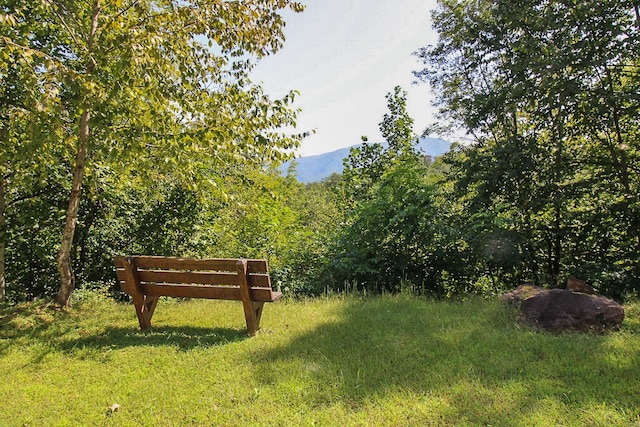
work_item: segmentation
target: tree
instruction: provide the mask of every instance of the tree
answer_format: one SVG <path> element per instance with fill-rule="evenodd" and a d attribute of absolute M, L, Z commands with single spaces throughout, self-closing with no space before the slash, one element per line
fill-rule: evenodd
<path fill-rule="evenodd" d="M 465 197 L 471 217 L 491 219 L 497 215 L 482 215 L 498 208 L 502 217 L 507 219 L 499 228 L 515 233 L 518 253 L 522 255 L 524 279 L 537 280 L 540 272 L 544 282 L 559 283 L 563 273 L 603 258 L 611 259 L 611 265 L 620 265 L 620 257 L 632 261 L 623 274 L 639 275 L 637 252 L 640 237 L 634 224 L 637 213 L 634 203 L 623 203 L 630 216 L 618 219 L 614 230 L 604 230 L 592 214 L 599 209 L 614 211 L 621 208 L 614 199 L 635 200 L 639 181 L 628 171 L 637 169 L 638 93 L 640 86 L 637 5 L 631 1 L 548 2 L 539 0 L 466 2 L 442 0 L 433 15 L 435 27 L 440 35 L 439 43 L 417 52 L 427 65 L 418 75 L 436 88 L 441 116 L 475 136 L 476 143 L 454 162 L 461 197 Z M 611 252 L 617 245 L 598 244 L 587 235 L 609 235 L 613 232 L 627 242 L 623 251 Z M 585 239 L 596 245 L 584 248 Z M 581 225 L 587 223 L 589 232 Z"/>
<path fill-rule="evenodd" d="M 413 121 L 406 111 L 406 94 L 398 86 L 387 97 L 388 112 L 380 123 L 380 129 L 387 143 L 386 147 L 381 144 L 353 149 L 346 160 L 341 193 L 348 203 L 341 203 L 345 210 L 344 227 L 335 242 L 333 261 L 330 267 L 337 282 L 351 282 L 366 290 L 376 292 L 386 291 L 397 292 L 403 286 L 412 286 L 415 291 L 442 295 L 446 293 L 441 277 L 446 268 L 444 264 L 446 246 L 438 244 L 446 233 L 439 218 L 436 202 L 437 192 L 437 179 L 429 173 L 429 169 L 416 149 L 417 139 L 412 130 Z"/>
<path fill-rule="evenodd" d="M 386 147 L 379 143 L 366 143 L 368 137 L 363 137 L 364 144 L 351 149 L 349 155 L 344 161 L 343 178 L 341 182 L 343 195 L 346 203 L 350 204 L 359 200 L 366 199 L 371 188 L 381 177 L 390 164 L 398 159 L 408 157 L 417 157 L 416 147 L 417 139 L 413 132 L 413 120 L 406 111 L 406 93 L 400 86 L 396 86 L 393 91 L 386 95 L 388 109 L 379 125 L 383 137 L 387 143 Z"/>
<path fill-rule="evenodd" d="M 5 35 L 2 40 L 3 55 L 36 56 L 43 62 L 35 71 L 36 79 L 49 82 L 41 96 L 53 99 L 51 103 L 60 113 L 50 125 L 68 143 L 73 143 L 73 177 L 62 241 L 57 258 L 61 287 L 55 300 L 62 306 L 67 306 L 74 286 L 70 255 L 80 202 L 82 185 L 87 168 L 98 163 L 108 164 L 124 174 L 131 173 L 139 178 L 160 176 L 170 174 L 186 183 L 216 186 L 216 168 L 228 162 L 251 162 L 256 163 L 283 158 L 286 150 L 296 146 L 300 138 L 282 134 L 276 129 L 294 123 L 295 113 L 289 107 L 293 93 L 280 100 L 272 100 L 250 81 L 247 74 L 255 59 L 271 53 L 282 47 L 284 22 L 278 11 L 288 7 L 299 12 L 304 8 L 299 3 L 287 0 L 251 0 L 242 2 L 122 0 L 107 2 L 92 0 L 90 6 L 80 0 L 44 0 L 31 16 L 32 21 L 44 23 L 56 39 L 33 45 L 36 28 L 28 25 L 29 35 L 24 40 Z M 11 26 L 27 25 L 23 7 L 11 4 L 14 13 L 4 21 Z"/>

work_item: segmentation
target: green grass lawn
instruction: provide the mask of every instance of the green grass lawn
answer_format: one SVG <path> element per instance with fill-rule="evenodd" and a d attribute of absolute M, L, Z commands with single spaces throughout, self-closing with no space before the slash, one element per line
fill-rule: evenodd
<path fill-rule="evenodd" d="M 32 304 L 0 310 L 0 426 L 97 426 L 266 425 L 337 426 L 512 425 L 616 426 L 640 425 L 640 311 L 635 304 L 627 305 L 623 330 L 605 335 L 580 334 L 550 335 L 517 327 L 512 313 L 496 301 L 436 302 L 413 297 L 340 297 L 302 301 L 280 301 L 266 306 L 259 335 L 251 339 L 245 335 L 243 309 L 239 302 L 193 300 L 188 302 L 160 301 L 151 332 L 139 332 L 133 306 L 98 298 L 85 298 L 69 313 L 60 313 Z M 115 403 L 121 406 L 115 413 L 108 409 Z"/>

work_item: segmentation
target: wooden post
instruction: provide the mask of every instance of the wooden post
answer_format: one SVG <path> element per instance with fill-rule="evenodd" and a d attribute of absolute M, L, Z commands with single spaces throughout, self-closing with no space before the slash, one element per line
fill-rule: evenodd
<path fill-rule="evenodd" d="M 248 280 L 247 261 L 243 259 L 237 262 L 237 270 L 241 297 L 243 305 L 248 333 L 251 336 L 255 336 L 259 327 L 259 316 L 257 316 L 255 305 L 251 297 Z"/>
<path fill-rule="evenodd" d="M 254 301 L 253 306 L 256 318 L 256 323 L 259 328 L 259 326 L 263 309 L 264 305 L 264 302 L 260 302 Z"/>
<path fill-rule="evenodd" d="M 149 297 L 143 294 L 140 283 L 134 258 L 129 256 L 125 259 L 124 266 L 126 280 L 131 288 L 131 293 L 134 303 L 141 330 L 145 330 L 151 328 L 151 319 L 158 301 L 158 297 Z"/>

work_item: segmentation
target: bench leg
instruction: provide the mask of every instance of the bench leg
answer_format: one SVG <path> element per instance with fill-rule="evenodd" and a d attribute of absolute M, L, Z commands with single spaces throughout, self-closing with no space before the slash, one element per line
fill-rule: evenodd
<path fill-rule="evenodd" d="M 264 305 L 264 302 L 252 302 L 254 301 L 247 302 L 243 301 L 245 311 L 245 315 L 248 333 L 251 336 L 255 336 L 260 326 L 260 321 Z"/>
<path fill-rule="evenodd" d="M 151 320 L 158 301 L 158 297 L 150 297 L 144 294 L 141 289 L 140 282 L 134 257 L 126 257 L 123 267 L 124 267 L 126 280 L 133 299 L 134 304 L 141 329 L 144 330 L 151 328 Z"/>
<path fill-rule="evenodd" d="M 158 301 L 158 297 L 150 297 L 145 295 L 141 295 L 137 298 L 134 298 L 134 304 L 139 322 L 141 330 L 145 330 L 151 328 L 151 319 L 155 310 Z"/>
<path fill-rule="evenodd" d="M 264 302 L 255 302 L 253 303 L 256 321 L 256 327 L 259 328 L 262 313 L 264 305 Z"/>
<path fill-rule="evenodd" d="M 237 268 L 241 298 L 246 321 L 247 329 L 249 336 L 255 336 L 259 328 L 259 323 L 261 311 L 261 306 L 257 311 L 256 306 L 257 303 L 252 300 L 250 293 L 248 281 L 248 277 L 247 260 L 239 260 L 236 264 Z"/>
<path fill-rule="evenodd" d="M 247 300 L 243 301 L 243 306 L 245 314 L 247 329 L 249 336 L 255 336 L 259 328 L 259 320 L 257 319 L 256 312 L 254 308 L 254 302 Z"/>

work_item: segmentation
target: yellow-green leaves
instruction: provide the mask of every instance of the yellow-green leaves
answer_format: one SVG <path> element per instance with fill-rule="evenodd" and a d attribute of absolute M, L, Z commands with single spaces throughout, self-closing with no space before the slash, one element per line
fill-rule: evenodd
<path fill-rule="evenodd" d="M 0 0 L 0 89 L 4 90 L 0 111 L 25 111 L 19 124 L 4 134 L 3 146 L 12 147 L 7 141 L 21 141 L 38 150 L 37 156 L 54 158 L 63 165 L 75 165 L 78 170 L 99 165 L 145 177 L 168 176 L 193 188 L 220 181 L 215 176 L 227 162 L 257 165 L 282 159 L 284 151 L 297 145 L 299 137 L 286 135 L 279 129 L 293 123 L 295 118 L 290 96 L 274 101 L 246 76 L 257 59 L 279 49 L 284 43 L 282 9 L 302 10 L 301 5 L 287 0 L 250 0 L 239 2 L 212 0 L 187 1 L 181 0 L 69 0 L 62 2 Z M 25 160 L 21 150 L 7 150 L 0 157 Z M 76 164 L 78 156 L 86 147 L 88 158 Z M 69 141 L 74 141 L 75 152 L 69 152 Z M 19 87 L 18 94 L 9 93 Z"/>

